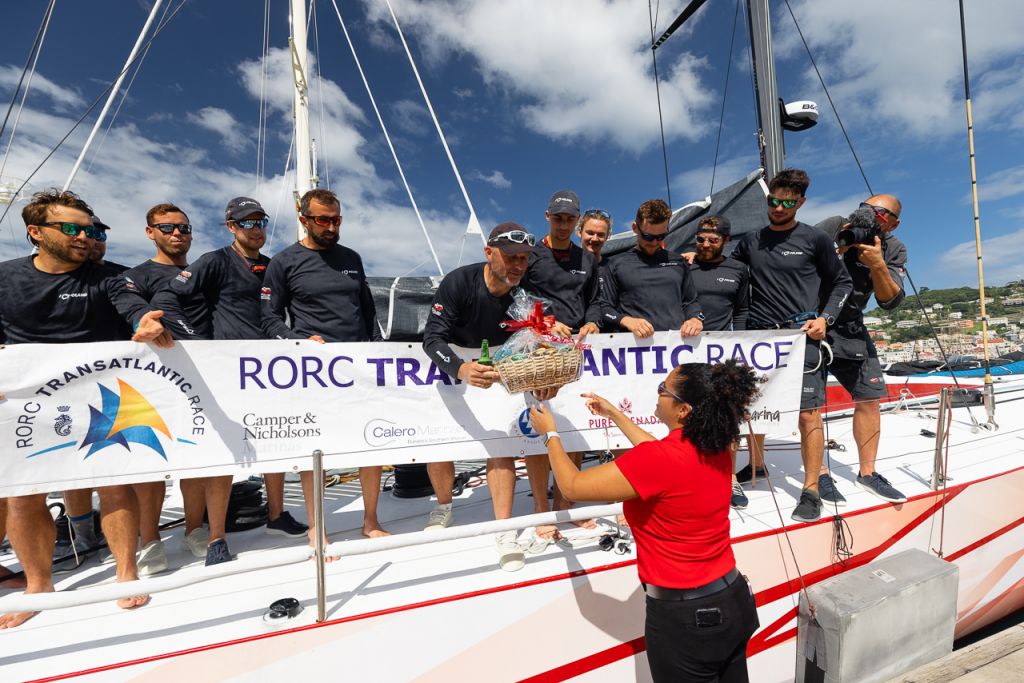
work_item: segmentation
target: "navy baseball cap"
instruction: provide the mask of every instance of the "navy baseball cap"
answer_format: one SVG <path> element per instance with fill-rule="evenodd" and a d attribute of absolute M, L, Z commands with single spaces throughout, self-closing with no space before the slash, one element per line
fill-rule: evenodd
<path fill-rule="evenodd" d="M 239 196 L 234 198 L 228 202 L 225 211 L 226 220 L 233 221 L 241 220 L 255 213 L 261 213 L 265 216 L 268 215 L 259 202 L 251 198 Z"/>
<path fill-rule="evenodd" d="M 547 211 L 550 215 L 561 214 L 567 214 L 575 216 L 580 216 L 580 202 L 578 196 L 573 191 L 565 189 L 555 192 L 549 200 Z"/>
<path fill-rule="evenodd" d="M 731 236 L 731 223 L 726 217 L 718 215 L 710 215 L 701 218 L 698 224 L 697 233 L 706 232 L 715 233 L 725 237 Z M 707 224 L 713 221 L 717 222 L 717 227 L 713 224 Z"/>
<path fill-rule="evenodd" d="M 494 227 L 490 233 L 487 242 L 488 246 L 500 248 L 504 254 L 511 255 L 531 251 L 536 243 L 536 238 L 522 226 L 514 222 L 504 222 Z"/>

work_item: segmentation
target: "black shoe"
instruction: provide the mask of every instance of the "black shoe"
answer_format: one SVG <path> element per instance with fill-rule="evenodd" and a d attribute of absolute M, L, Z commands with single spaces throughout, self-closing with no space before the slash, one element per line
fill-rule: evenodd
<path fill-rule="evenodd" d="M 830 475 L 826 474 L 820 474 L 818 481 L 818 490 L 821 501 L 829 503 L 836 506 L 845 506 L 847 501 L 843 495 L 837 489 L 834 481 Z"/>
<path fill-rule="evenodd" d="M 209 566 L 231 561 L 234 559 L 231 555 L 225 540 L 222 538 L 216 540 L 208 546 L 205 562 L 205 566 Z"/>
<path fill-rule="evenodd" d="M 812 491 L 806 489 L 802 491 L 799 502 L 791 516 L 794 521 L 803 522 L 812 522 L 817 521 L 820 517 L 822 504 L 818 495 Z"/>
<path fill-rule="evenodd" d="M 742 484 L 745 483 L 749 483 L 752 479 L 752 468 L 750 463 L 736 473 L 737 481 Z M 757 478 L 766 478 L 768 473 L 766 468 L 760 466 L 757 470 Z"/>
<path fill-rule="evenodd" d="M 869 476 L 858 476 L 855 483 L 858 487 L 867 491 L 886 501 L 898 503 L 906 502 L 906 497 L 892 486 L 888 480 L 876 472 L 872 472 Z"/>
<path fill-rule="evenodd" d="M 296 521 L 286 510 L 276 519 L 268 522 L 266 526 L 266 533 L 272 535 L 282 535 L 292 537 L 299 537 L 307 534 L 309 527 Z"/>
<path fill-rule="evenodd" d="M 732 485 L 731 502 L 731 506 L 733 509 L 742 510 L 746 509 L 748 505 L 748 499 L 741 486 L 738 482 L 733 482 Z"/>

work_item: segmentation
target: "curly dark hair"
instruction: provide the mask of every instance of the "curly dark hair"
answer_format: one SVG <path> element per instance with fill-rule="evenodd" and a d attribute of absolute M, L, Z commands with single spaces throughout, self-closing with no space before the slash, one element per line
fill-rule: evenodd
<path fill-rule="evenodd" d="M 716 453 L 727 449 L 739 436 L 739 425 L 745 418 L 749 407 L 759 393 L 759 380 L 754 370 L 731 359 L 723 363 L 711 366 L 700 363 L 688 363 L 680 365 L 674 377 L 669 380 L 667 388 L 690 405 L 692 409 L 683 426 L 682 436 L 693 443 L 699 452 Z"/>

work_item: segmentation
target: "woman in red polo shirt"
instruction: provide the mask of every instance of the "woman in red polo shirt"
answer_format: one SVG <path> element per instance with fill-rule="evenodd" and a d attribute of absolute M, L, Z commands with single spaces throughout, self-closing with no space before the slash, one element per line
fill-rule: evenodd
<path fill-rule="evenodd" d="M 607 400 L 593 394 L 583 394 L 592 413 L 611 419 L 635 446 L 613 462 L 580 471 L 564 453 L 551 412 L 535 407 L 530 410 L 534 429 L 545 436 L 554 477 L 568 499 L 576 501 L 624 500 L 624 513 L 636 540 L 639 576 L 647 595 L 645 636 L 648 659 L 654 681 L 747 681 L 746 644 L 758 626 L 755 603 L 748 585 L 737 570 L 731 546 L 729 518 L 732 474 L 730 444 L 739 436 L 739 425 L 758 391 L 754 371 L 733 361 L 714 366 L 692 363 L 679 366 L 658 387 L 656 415 L 671 431 L 662 441 L 637 426 Z"/>

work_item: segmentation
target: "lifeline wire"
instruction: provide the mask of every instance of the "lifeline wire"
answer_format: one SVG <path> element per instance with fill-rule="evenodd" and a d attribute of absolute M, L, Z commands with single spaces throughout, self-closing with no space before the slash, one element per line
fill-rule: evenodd
<path fill-rule="evenodd" d="M 709 194 L 709 198 L 714 192 L 714 187 L 720 150 L 721 139 L 724 126 L 724 121 L 729 83 L 730 79 L 734 48 L 737 23 L 738 23 L 739 9 L 741 0 L 737 0 L 735 10 L 729 50 L 727 60 L 727 67 L 723 91 L 722 103 L 718 131 L 716 139 L 716 145 Z"/>

